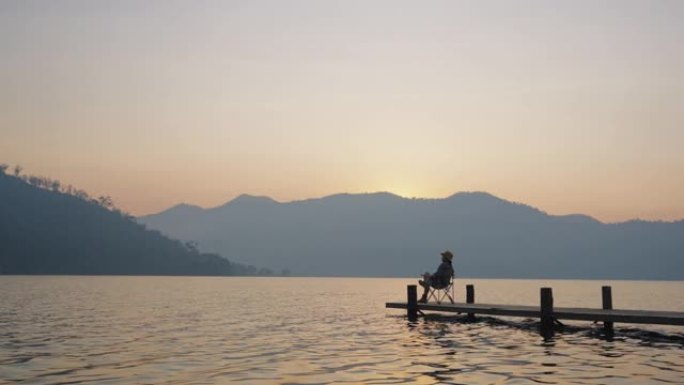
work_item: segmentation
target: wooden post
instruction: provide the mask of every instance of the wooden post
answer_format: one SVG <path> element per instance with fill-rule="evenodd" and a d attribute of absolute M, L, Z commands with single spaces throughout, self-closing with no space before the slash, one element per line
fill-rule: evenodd
<path fill-rule="evenodd" d="M 466 303 L 471 304 L 475 303 L 475 298 L 474 285 L 470 284 L 466 285 Z M 474 321 L 475 317 L 473 313 L 468 313 L 467 317 L 468 321 Z"/>
<path fill-rule="evenodd" d="M 540 293 L 540 306 L 541 328 L 541 333 L 544 338 L 549 338 L 553 336 L 554 332 L 553 300 L 552 288 L 541 288 Z"/>
<path fill-rule="evenodd" d="M 602 286 L 602 305 L 603 309 L 613 309 L 612 300 L 612 290 L 610 286 Z M 604 331 L 607 333 L 613 333 L 613 321 L 604 321 Z"/>
<path fill-rule="evenodd" d="M 407 313 L 408 319 L 412 322 L 417 320 L 417 314 L 418 310 L 417 301 L 417 285 L 407 285 Z"/>

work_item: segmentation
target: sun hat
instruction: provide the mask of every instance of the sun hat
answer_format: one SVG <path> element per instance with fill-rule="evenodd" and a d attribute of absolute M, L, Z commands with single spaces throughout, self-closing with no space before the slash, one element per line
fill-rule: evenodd
<path fill-rule="evenodd" d="M 444 258 L 450 261 L 452 261 L 453 257 L 453 253 L 448 250 L 445 251 L 441 253 L 441 255 Z"/>

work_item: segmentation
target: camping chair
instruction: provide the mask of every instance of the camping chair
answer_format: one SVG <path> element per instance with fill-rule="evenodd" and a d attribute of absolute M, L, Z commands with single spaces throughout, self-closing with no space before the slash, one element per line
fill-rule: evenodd
<path fill-rule="evenodd" d="M 454 301 L 454 277 L 452 276 L 450 280 L 448 285 L 442 288 L 436 288 L 430 287 L 428 295 L 427 302 L 429 302 L 432 297 L 439 305 L 443 301 L 448 298 L 453 305 Z"/>

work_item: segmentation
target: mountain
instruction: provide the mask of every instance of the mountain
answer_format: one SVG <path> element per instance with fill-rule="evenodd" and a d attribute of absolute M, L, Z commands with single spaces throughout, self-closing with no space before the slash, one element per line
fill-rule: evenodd
<path fill-rule="evenodd" d="M 209 209 L 178 207 L 153 215 L 137 218 L 141 223 L 179 239 L 196 241 L 204 249 L 231 255 L 243 262 L 280 268 L 288 268 L 296 275 L 360 276 L 413 276 L 435 269 L 439 262 L 439 252 L 446 248 L 455 252 L 454 266 L 459 276 L 514 278 L 641 279 L 684 279 L 684 222 L 657 222 L 635 221 L 607 225 L 585 215 L 554 216 L 527 205 L 509 202 L 486 193 L 456 193 L 446 199 L 407 199 L 388 193 L 360 194 L 340 194 L 317 199 L 280 203 L 269 198 L 243 195 L 219 207 Z"/>
<path fill-rule="evenodd" d="M 32 177 L 21 178 L 0 173 L 0 274 L 97 274 L 120 275 L 241 275 L 259 273 L 255 268 L 233 263 L 215 254 L 200 253 L 193 245 L 170 239 L 157 231 L 147 229 L 130 217 L 88 197 L 81 190 L 74 194 L 61 191 L 58 183 L 38 183 L 42 178 Z M 179 217 L 193 214 L 193 209 L 190 207 L 167 212 L 173 218 L 175 211 Z M 101 202 L 107 202 L 109 198 L 101 198 Z"/>

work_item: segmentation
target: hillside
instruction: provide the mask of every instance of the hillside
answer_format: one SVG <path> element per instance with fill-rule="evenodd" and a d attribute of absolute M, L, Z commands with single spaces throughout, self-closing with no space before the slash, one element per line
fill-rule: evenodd
<path fill-rule="evenodd" d="M 101 202 L 89 198 L 82 191 L 62 192 L 57 183 L 44 184 L 45 188 L 29 183 L 39 179 L 34 177 L 24 179 L 0 173 L 0 274 L 97 274 L 120 275 L 240 275 L 258 273 L 255 268 L 233 263 L 215 254 L 200 253 L 193 245 L 170 239 L 157 231 L 149 230 L 126 215 L 112 208 L 108 198 L 101 198 Z"/>
<path fill-rule="evenodd" d="M 242 262 L 291 269 L 293 274 L 345 276 L 416 276 L 426 270 L 433 270 L 439 262 L 438 251 L 450 249 L 456 252 L 455 266 L 459 276 L 516 278 L 684 279 L 684 222 L 655 222 L 633 221 L 616 224 L 605 224 L 585 215 L 554 216 L 526 205 L 509 202 L 486 193 L 459 193 L 444 199 L 406 199 L 387 193 L 370 194 L 340 194 L 318 199 L 281 203 L 266 197 L 242 196 L 219 207 L 208 209 L 186 205 L 180 205 L 158 214 L 139 218 L 140 222 L 179 239 L 197 241 L 203 249 L 235 256 Z"/>

